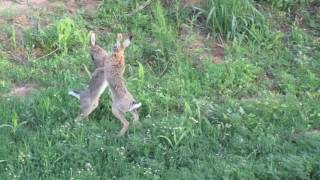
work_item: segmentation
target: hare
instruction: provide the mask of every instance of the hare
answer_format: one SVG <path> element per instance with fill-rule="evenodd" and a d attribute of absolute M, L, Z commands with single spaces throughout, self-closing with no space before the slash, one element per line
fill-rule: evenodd
<path fill-rule="evenodd" d="M 127 131 L 130 123 L 126 120 L 125 115 L 126 112 L 130 112 L 133 117 L 133 123 L 138 125 L 139 121 L 139 115 L 137 109 L 141 107 L 141 103 L 137 103 L 127 88 L 124 81 L 123 75 L 125 68 L 125 62 L 124 57 L 125 49 L 129 46 L 131 42 L 132 36 L 128 36 L 121 45 L 122 38 L 122 34 L 117 34 L 117 40 L 115 44 L 111 53 L 106 52 L 104 49 L 95 44 L 95 35 L 96 34 L 92 33 L 90 42 L 91 50 L 91 56 L 96 68 L 92 75 L 88 88 L 78 93 L 74 91 L 70 91 L 69 94 L 76 97 L 80 99 L 80 103 L 81 113 L 75 120 L 78 121 L 85 117 L 87 117 L 91 112 L 97 108 L 101 94 L 102 94 L 109 85 L 111 91 L 112 105 L 112 112 L 116 118 L 120 120 L 123 126 L 119 134 L 124 135 Z"/>

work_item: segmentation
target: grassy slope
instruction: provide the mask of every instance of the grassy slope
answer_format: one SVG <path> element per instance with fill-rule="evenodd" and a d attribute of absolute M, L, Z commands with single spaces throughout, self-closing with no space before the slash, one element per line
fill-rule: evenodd
<path fill-rule="evenodd" d="M 123 138 L 116 137 L 121 125 L 112 115 L 110 109 L 110 98 L 106 92 L 100 106 L 89 118 L 89 122 L 74 124 L 73 119 L 79 112 L 78 101 L 67 95 L 67 89 L 84 87 L 88 80 L 86 76 L 81 70 L 81 64 L 91 65 L 87 50 L 82 50 L 76 35 L 71 35 L 67 42 L 68 53 L 60 52 L 41 60 L 31 60 L 27 66 L 13 64 L 4 56 L 0 56 L 0 93 L 7 93 L 14 83 L 36 83 L 40 88 L 31 95 L 24 98 L 0 97 L 0 124 L 10 124 L 16 128 L 0 127 L 0 176 L 6 179 L 19 178 L 31 178 L 54 179 L 58 178 L 95 179 L 102 177 L 120 177 L 124 179 L 176 179 L 206 179 L 210 178 L 252 179 L 259 178 L 263 179 L 296 178 L 301 179 L 320 178 L 320 104 L 319 87 L 320 48 L 319 29 L 320 23 L 316 21 L 315 15 L 309 17 L 305 26 L 314 25 L 308 32 L 304 31 L 277 9 L 265 9 L 266 27 L 249 30 L 252 36 L 246 41 L 229 40 L 226 50 L 225 64 L 217 65 L 210 62 L 197 62 L 197 67 L 193 65 L 198 54 L 186 55 L 181 50 L 186 44 L 178 38 L 177 30 L 185 20 L 183 14 L 177 14 L 174 7 L 165 10 L 155 4 L 145 10 L 130 17 L 120 15 L 132 9 L 133 4 L 112 3 L 106 0 L 95 17 L 86 19 L 81 14 L 71 19 L 75 24 L 72 28 L 85 31 L 85 27 L 108 27 L 114 34 L 98 33 L 98 42 L 107 49 L 113 44 L 115 32 L 133 31 L 135 38 L 127 53 L 127 63 L 126 78 L 129 89 L 135 97 L 143 103 L 141 114 L 142 127 L 130 127 L 129 137 Z M 49 52 L 55 48 L 51 45 L 57 42 L 59 32 L 56 28 L 63 17 L 56 17 L 56 23 L 49 27 L 42 27 L 41 32 L 27 32 L 29 44 L 40 43 L 43 38 L 42 47 Z M 276 32 L 277 23 L 287 23 L 291 30 L 286 33 Z M 268 11 L 272 11 L 272 17 L 267 16 Z M 27 124 L 16 125 L 22 122 Z"/>

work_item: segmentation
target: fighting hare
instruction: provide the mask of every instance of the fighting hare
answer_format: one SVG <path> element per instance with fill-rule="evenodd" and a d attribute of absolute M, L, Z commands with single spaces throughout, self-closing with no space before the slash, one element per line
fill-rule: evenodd
<path fill-rule="evenodd" d="M 123 75 L 125 68 L 125 61 L 124 57 L 125 49 L 130 45 L 132 36 L 128 36 L 121 44 L 122 39 L 122 35 L 117 33 L 117 40 L 115 44 L 111 53 L 106 52 L 104 49 L 95 44 L 95 34 L 92 33 L 90 39 L 91 52 L 91 56 L 96 68 L 92 75 L 88 88 L 77 94 L 75 91 L 70 91 L 69 94 L 74 96 L 80 99 L 80 103 L 81 113 L 75 120 L 78 121 L 85 117 L 87 117 L 92 111 L 96 109 L 99 103 L 100 96 L 109 85 L 111 91 L 112 103 L 112 112 L 116 118 L 120 120 L 123 125 L 119 135 L 123 135 L 127 132 L 129 124 L 125 117 L 125 112 L 130 112 L 133 117 L 133 123 L 138 125 L 139 121 L 139 115 L 137 110 L 141 105 L 141 103 L 137 103 L 127 88 L 124 81 Z"/>

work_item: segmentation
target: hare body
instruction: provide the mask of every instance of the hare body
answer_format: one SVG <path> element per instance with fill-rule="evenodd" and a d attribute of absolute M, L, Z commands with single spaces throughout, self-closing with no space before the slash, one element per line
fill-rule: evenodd
<path fill-rule="evenodd" d="M 77 97 L 80 99 L 80 103 L 81 113 L 75 120 L 78 121 L 85 117 L 87 117 L 91 112 L 97 108 L 101 94 L 105 91 L 106 87 L 110 86 L 109 87 L 111 91 L 112 105 L 112 112 L 116 118 L 120 120 L 123 125 L 119 135 L 123 135 L 127 132 L 129 124 L 125 117 L 125 112 L 131 112 L 133 119 L 134 124 L 139 123 L 139 115 L 137 110 L 142 104 L 136 102 L 131 94 L 128 90 L 126 86 L 123 78 L 123 74 L 125 69 L 125 64 L 124 55 L 125 49 L 129 46 L 130 42 L 130 38 L 126 39 L 121 45 L 122 35 L 120 34 L 117 35 L 117 41 L 111 53 L 106 52 L 105 50 L 95 44 L 95 36 L 93 33 L 91 36 L 91 56 L 96 68 L 90 80 L 89 87 L 78 94 L 72 90 L 69 94 Z"/>

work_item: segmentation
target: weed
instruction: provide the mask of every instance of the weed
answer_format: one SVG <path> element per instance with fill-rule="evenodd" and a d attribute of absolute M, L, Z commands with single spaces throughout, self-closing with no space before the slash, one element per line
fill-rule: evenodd
<path fill-rule="evenodd" d="M 164 135 L 161 135 L 157 137 L 163 139 L 164 139 L 169 146 L 169 147 L 174 149 L 179 147 L 179 146 L 181 142 L 185 137 L 188 133 L 187 129 L 186 131 L 182 131 L 181 135 L 177 135 L 177 131 L 175 130 L 173 130 L 172 135 L 172 137 L 168 137 Z"/>
<path fill-rule="evenodd" d="M 69 17 L 65 17 L 58 22 L 57 27 L 58 39 L 59 47 L 62 49 L 64 49 L 64 51 L 66 54 L 68 49 L 67 47 L 68 39 L 69 41 L 72 32 L 74 28 L 74 22 Z"/>
<path fill-rule="evenodd" d="M 159 42 L 160 46 L 160 50 L 159 52 L 166 62 L 158 63 L 157 62 L 157 66 L 162 66 L 166 63 L 172 61 L 171 57 L 172 55 L 176 50 L 175 44 L 173 40 L 175 39 L 175 34 L 173 30 L 169 24 L 168 24 L 166 19 L 165 16 L 165 12 L 159 0 L 158 0 L 153 3 L 153 14 L 155 21 L 152 25 L 153 26 L 152 30 L 156 40 Z M 161 58 L 157 59 L 161 61 Z"/>
<path fill-rule="evenodd" d="M 253 26 L 261 26 L 265 22 L 264 17 L 255 7 L 250 0 L 231 0 L 227 1 L 219 0 L 207 0 L 204 8 L 195 8 L 200 12 L 203 17 L 205 26 L 214 33 L 220 34 L 224 36 L 228 39 L 233 39 L 234 37 L 241 38 L 245 38 L 248 34 L 248 29 Z"/>
<path fill-rule="evenodd" d="M 14 47 L 15 49 L 17 47 L 16 38 L 16 30 L 14 25 L 12 25 L 12 31 L 11 29 L 12 35 L 12 39 Z"/>
<path fill-rule="evenodd" d="M 27 121 L 23 121 L 19 123 L 18 122 L 18 116 L 16 112 L 14 112 L 14 113 L 11 120 L 12 124 L 11 125 L 9 124 L 1 124 L 0 127 L 1 128 L 7 127 L 11 129 L 13 134 L 15 135 L 17 130 L 18 130 L 18 128 L 27 123 Z"/>

